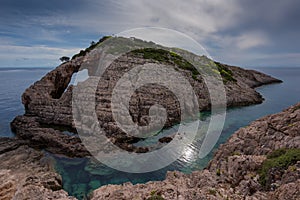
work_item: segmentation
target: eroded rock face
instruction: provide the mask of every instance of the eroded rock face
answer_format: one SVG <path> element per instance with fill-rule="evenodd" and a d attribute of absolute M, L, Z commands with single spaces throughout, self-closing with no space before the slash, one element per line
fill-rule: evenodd
<path fill-rule="evenodd" d="M 91 155 L 82 144 L 80 139 L 77 135 L 71 136 L 64 134 L 62 131 L 51 128 L 43 127 L 38 121 L 38 117 L 24 116 L 17 116 L 12 123 L 13 125 L 12 131 L 15 131 L 19 138 L 26 140 L 28 145 L 34 148 L 45 149 L 53 153 L 67 155 L 71 157 L 83 157 Z"/>
<path fill-rule="evenodd" d="M 223 162 L 227 158 L 235 154 L 248 155 L 257 155 L 255 156 L 265 155 L 277 149 L 284 148 L 300 148 L 300 108 L 300 104 L 297 104 L 280 113 L 264 117 L 251 123 L 249 126 L 242 128 L 230 137 L 228 141 L 225 144 L 221 145 L 215 156 L 213 160 L 210 164 L 210 168 L 217 168 L 218 164 Z"/>
<path fill-rule="evenodd" d="M 66 129 L 71 130 L 76 135 L 76 131 L 72 114 L 72 95 L 74 88 L 69 83 L 73 75 L 84 66 L 89 70 L 89 74 L 95 73 L 95 71 L 101 56 L 96 49 L 86 55 L 77 57 L 68 62 L 61 65 L 52 71 L 28 88 L 22 96 L 22 101 L 25 107 L 26 111 L 25 115 L 17 117 L 10 125 L 18 137 L 29 141 L 35 146 L 43 148 L 55 153 L 62 153 L 69 156 L 83 157 L 89 154 L 81 144 L 79 139 L 74 136 L 70 136 L 63 133 L 62 129 Z M 210 100 L 208 90 L 201 76 L 195 77 L 191 71 L 181 68 L 175 64 L 170 66 L 170 63 L 158 62 L 152 59 L 146 59 L 142 57 L 131 53 L 127 53 L 113 62 L 102 76 L 96 91 L 96 104 L 95 108 L 98 119 L 100 125 L 105 131 L 106 136 L 114 143 L 120 147 L 128 151 L 143 152 L 148 152 L 148 148 L 138 148 L 132 145 L 140 139 L 129 135 L 122 131 L 117 125 L 112 116 L 111 105 L 111 98 L 114 87 L 117 82 L 123 74 L 138 65 L 144 65 L 148 63 L 155 63 L 175 68 L 180 73 L 189 81 L 197 96 L 199 104 L 199 110 L 210 110 Z M 180 121 L 180 106 L 174 94 L 166 89 L 158 85 L 149 85 L 146 87 L 142 87 L 131 97 L 129 109 L 132 119 L 125 118 L 141 126 L 147 125 L 150 119 L 148 115 L 150 107 L 155 104 L 161 105 L 167 109 L 168 116 L 165 127 L 172 126 Z M 254 87 L 280 81 L 267 75 L 251 70 L 247 70 L 218 63 L 219 67 L 228 71 L 232 74 L 229 80 L 224 80 L 228 106 L 242 106 L 259 103 L 263 101 L 262 96 L 253 89 Z"/>
<path fill-rule="evenodd" d="M 267 189 L 260 184 L 259 179 L 259 170 L 266 159 L 266 155 L 275 150 L 280 148 L 295 149 L 300 149 L 300 103 L 277 114 L 270 115 L 255 121 L 247 127 L 242 128 L 232 135 L 226 143 L 220 146 L 213 159 L 205 170 L 197 171 L 187 175 L 179 172 L 168 172 L 165 180 L 134 185 L 127 183 L 120 185 L 112 185 L 104 186 L 94 191 L 92 195 L 93 200 L 109 199 L 113 200 L 124 199 L 146 199 L 152 197 L 159 196 L 167 200 L 180 199 L 186 200 L 203 199 L 263 199 L 267 200 L 280 199 L 300 199 L 300 161 L 291 165 L 286 169 L 271 169 L 272 183 L 268 183 L 273 187 Z"/>
<path fill-rule="evenodd" d="M 0 200 L 9 200 L 14 199 L 19 200 L 32 199 L 39 200 L 43 199 L 76 200 L 68 195 L 67 192 L 62 190 L 62 179 L 53 169 L 49 161 L 45 158 L 43 153 L 31 148 L 25 144 L 28 142 L 17 139 L 0 138 L 0 145 Z"/>

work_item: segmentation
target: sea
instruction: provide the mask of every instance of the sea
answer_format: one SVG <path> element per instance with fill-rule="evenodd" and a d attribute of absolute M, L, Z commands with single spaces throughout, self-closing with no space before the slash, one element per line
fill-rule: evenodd
<path fill-rule="evenodd" d="M 236 131 L 240 128 L 246 126 L 252 121 L 267 115 L 279 112 L 284 109 L 300 101 L 300 68 L 284 67 L 270 67 L 268 68 L 255 68 L 257 70 L 273 76 L 282 80 L 284 82 L 258 87 L 257 91 L 263 95 L 265 101 L 261 104 L 244 107 L 239 107 L 228 109 L 227 111 L 225 123 L 221 136 L 211 153 L 205 157 L 201 159 L 193 154 L 193 150 L 196 153 L 200 146 L 197 142 L 191 144 L 189 155 L 183 157 L 166 167 L 157 171 L 145 173 L 128 173 L 119 171 L 102 164 L 95 165 L 90 159 L 84 158 L 70 158 L 45 152 L 48 157 L 53 161 L 56 170 L 62 176 L 63 182 L 63 188 L 72 195 L 80 199 L 84 199 L 95 189 L 101 186 L 109 184 L 121 184 L 126 182 L 137 183 L 144 183 L 150 181 L 162 180 L 165 178 L 167 171 L 177 170 L 186 173 L 190 173 L 195 170 L 200 170 L 206 167 L 219 145 L 223 143 Z M 0 137 L 14 137 L 14 133 L 10 130 L 10 122 L 18 115 L 24 114 L 24 108 L 21 102 L 21 96 L 25 89 L 38 80 L 51 70 L 50 68 L 37 68 L 33 69 L 25 68 L 0 68 Z"/>

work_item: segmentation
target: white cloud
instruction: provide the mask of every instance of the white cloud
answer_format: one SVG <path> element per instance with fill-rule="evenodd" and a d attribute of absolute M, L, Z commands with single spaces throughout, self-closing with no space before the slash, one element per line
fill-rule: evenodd
<path fill-rule="evenodd" d="M 79 11 L 68 13 L 68 15 L 55 13 L 52 16 L 40 17 L 32 19 L 32 23 L 40 24 L 46 26 L 72 26 L 85 31 L 86 32 L 104 32 L 117 33 L 128 29 L 149 26 L 158 26 L 177 30 L 199 38 L 204 35 L 215 33 L 223 29 L 227 29 L 236 24 L 239 18 L 237 16 L 243 12 L 237 0 L 191 0 L 187 1 L 177 0 L 166 0 L 162 1 L 154 0 L 150 1 L 146 0 L 128 0 L 125 2 L 122 0 L 106 1 L 87 1 L 86 6 Z"/>
<path fill-rule="evenodd" d="M 246 51 L 255 47 L 259 47 L 270 44 L 270 42 L 266 34 L 261 31 L 240 32 L 238 36 L 232 36 L 219 33 L 223 31 L 227 31 L 241 23 L 240 15 L 245 11 L 238 0 L 192 0 L 188 1 L 176 0 L 166 0 L 162 1 L 154 0 L 150 1 L 146 0 L 128 0 L 125 2 L 121 0 L 101 2 L 89 1 L 90 6 L 88 6 L 83 10 L 73 15 L 71 14 L 68 19 L 62 17 L 58 17 L 64 20 L 51 20 L 51 23 L 56 22 L 59 26 L 63 23 L 76 27 L 81 30 L 87 32 L 118 33 L 129 29 L 148 26 L 152 27 L 163 27 L 173 29 L 184 33 L 196 40 L 204 46 L 207 43 L 215 43 L 227 52 L 219 51 L 223 55 L 230 54 L 228 52 L 241 54 L 242 51 Z M 218 51 L 214 48 L 213 51 Z"/>
<path fill-rule="evenodd" d="M 263 33 L 257 32 L 249 32 L 237 37 L 236 38 L 236 45 L 241 49 L 248 49 L 256 47 L 263 46 L 270 44 L 269 38 L 265 35 Z"/>
<path fill-rule="evenodd" d="M 53 67 L 59 64 L 59 58 L 62 56 L 71 56 L 78 52 L 81 49 L 75 48 L 55 48 L 44 46 L 27 46 L 7 45 L 0 45 L 0 53 L 1 67 L 38 67 L 49 66 Z"/>

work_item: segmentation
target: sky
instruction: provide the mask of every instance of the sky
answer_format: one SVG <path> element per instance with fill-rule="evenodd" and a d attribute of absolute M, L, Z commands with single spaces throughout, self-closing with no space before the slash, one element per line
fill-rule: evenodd
<path fill-rule="evenodd" d="M 249 1 L 243 0 L 142 0 L 17 0 L 0 0 L 0 67 L 55 67 L 60 63 L 59 58 L 63 56 L 71 56 L 90 45 L 90 41 L 98 41 L 103 35 L 112 35 L 129 29 L 145 27 L 161 27 L 175 30 L 184 33 L 198 42 L 206 49 L 213 59 L 224 63 L 246 67 L 300 67 L 300 0 L 253 0 Z"/>

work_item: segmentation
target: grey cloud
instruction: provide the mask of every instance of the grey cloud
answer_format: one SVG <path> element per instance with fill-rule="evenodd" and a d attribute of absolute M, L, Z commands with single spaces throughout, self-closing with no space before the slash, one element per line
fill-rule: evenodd
<path fill-rule="evenodd" d="M 92 38 L 97 39 L 100 35 L 117 33 L 124 30 L 138 27 L 153 26 L 170 28 L 187 34 L 203 44 L 213 56 L 221 61 L 247 65 L 253 64 L 251 60 L 259 64 L 264 59 L 264 63 L 274 55 L 280 53 L 287 54 L 299 52 L 300 41 L 298 38 L 300 34 L 299 20 L 300 16 L 300 1 L 296 0 L 275 1 L 267 0 L 254 0 L 250 1 L 236 0 L 191 0 L 187 1 L 177 0 L 152 1 L 144 0 L 100 0 L 54 0 L 50 1 L 30 0 L 2 0 L 0 11 L 0 38 L 10 38 L 18 43 L 20 40 L 35 43 L 46 42 L 57 45 L 61 43 L 71 45 L 78 44 L 82 46 Z M 254 59 L 257 55 L 262 55 L 260 59 Z M 295 64 L 297 59 L 292 59 Z"/>

